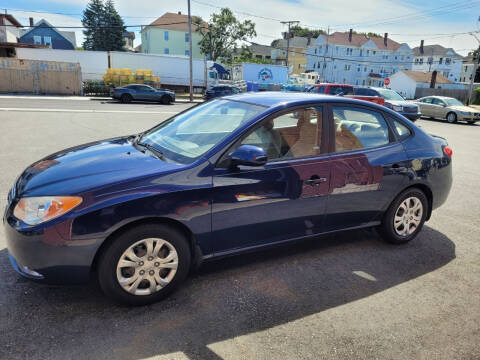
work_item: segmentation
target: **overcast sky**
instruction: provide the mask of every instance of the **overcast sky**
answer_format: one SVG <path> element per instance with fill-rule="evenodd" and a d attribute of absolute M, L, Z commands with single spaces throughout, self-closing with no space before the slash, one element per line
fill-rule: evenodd
<path fill-rule="evenodd" d="M 344 0 L 332 1 L 310 0 L 227 0 L 220 1 L 209 0 L 191 0 L 192 14 L 200 16 L 205 19 L 209 19 L 211 13 L 219 11 L 219 7 L 229 7 L 239 19 L 250 19 L 255 23 L 258 36 L 253 41 L 267 45 L 287 28 L 277 20 L 299 20 L 302 26 L 326 29 L 330 27 L 331 31 L 348 31 L 349 27 L 357 31 L 370 31 L 382 34 L 388 32 L 390 38 L 396 41 L 408 43 L 412 48 L 419 45 L 421 39 L 425 39 L 425 45 L 438 44 L 455 49 L 458 53 L 465 55 L 479 44 L 476 39 L 466 32 L 479 31 L 480 0 L 460 0 L 456 1 L 434 0 L 424 0 L 420 5 L 418 0 Z M 88 1 L 84 0 L 3 0 L 0 6 L 16 17 L 23 24 L 28 26 L 28 19 L 31 15 L 37 21 L 44 18 L 55 26 L 81 26 L 81 14 Z M 117 0 L 114 4 L 127 25 L 137 25 L 148 24 L 166 12 L 178 12 L 187 13 L 187 0 L 172 1 L 162 0 Z M 77 29 L 77 46 L 81 46 L 83 37 L 81 29 Z M 127 28 L 137 33 L 136 45 L 140 43 L 138 28 Z"/>

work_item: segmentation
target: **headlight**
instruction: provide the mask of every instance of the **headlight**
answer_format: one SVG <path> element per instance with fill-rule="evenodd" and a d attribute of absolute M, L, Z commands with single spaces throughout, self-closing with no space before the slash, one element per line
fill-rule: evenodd
<path fill-rule="evenodd" d="M 58 196 L 47 196 L 45 197 L 26 197 L 21 199 L 17 204 L 14 210 L 14 216 L 29 225 L 34 225 L 42 223 L 58 217 L 68 212 L 80 204 L 82 201 L 82 197 Z"/>
<path fill-rule="evenodd" d="M 472 113 L 470 112 L 465 112 L 461 111 L 459 112 L 463 115 L 472 115 Z"/>
<path fill-rule="evenodd" d="M 403 106 L 396 105 L 392 105 L 392 110 L 399 112 L 403 111 Z"/>

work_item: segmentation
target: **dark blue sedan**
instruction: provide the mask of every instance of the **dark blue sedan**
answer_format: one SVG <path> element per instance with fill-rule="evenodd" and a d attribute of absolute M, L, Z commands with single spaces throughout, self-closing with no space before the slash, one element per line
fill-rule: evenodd
<path fill-rule="evenodd" d="M 4 218 L 9 254 L 14 268 L 25 277 L 52 283 L 70 283 L 87 281 L 92 274 L 97 277 L 105 294 L 122 303 L 140 305 L 160 300 L 185 279 L 190 269 L 206 260 L 294 240 L 347 229 L 376 227 L 387 241 L 397 244 L 405 243 L 416 237 L 434 210 L 446 201 L 452 182 L 451 150 L 445 140 L 428 134 L 394 111 L 374 104 L 346 98 L 300 93 L 267 93 L 235 95 L 198 105 L 141 134 L 95 142 L 61 151 L 31 165 L 21 174 L 8 195 L 8 204 Z"/>
<path fill-rule="evenodd" d="M 121 87 L 118 87 L 112 90 L 112 98 L 120 101 L 123 103 L 129 103 L 133 101 L 142 101 L 159 102 L 163 104 L 168 105 L 175 101 L 175 93 L 170 90 L 156 89 L 150 86 L 141 84 L 132 84 Z"/>

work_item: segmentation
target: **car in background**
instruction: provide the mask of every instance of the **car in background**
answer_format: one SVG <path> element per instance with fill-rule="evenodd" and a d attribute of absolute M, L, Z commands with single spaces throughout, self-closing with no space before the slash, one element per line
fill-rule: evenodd
<path fill-rule="evenodd" d="M 430 135 L 387 107 L 343 97 L 283 92 L 254 92 L 214 99 L 180 113 L 150 129 L 140 133 L 86 144 L 55 153 L 31 165 L 17 178 L 8 195 L 4 218 L 5 234 L 10 260 L 15 270 L 25 277 L 45 282 L 68 283 L 88 281 L 94 275 L 105 294 L 122 303 L 140 305 L 160 300 L 174 290 L 187 276 L 190 270 L 206 260 L 337 231 L 376 227 L 387 242 L 401 244 L 414 240 L 435 209 L 446 201 L 452 182 L 452 151 L 445 139 Z"/>
<path fill-rule="evenodd" d="M 420 118 L 422 114 L 419 109 L 419 106 L 412 102 L 405 100 L 401 95 L 394 91 L 390 89 L 374 87 L 370 87 L 354 86 L 354 92 L 356 95 L 371 96 L 377 96 L 383 98 L 385 102 L 385 106 L 399 113 L 410 120 L 415 121 Z"/>
<path fill-rule="evenodd" d="M 208 89 L 207 89 L 204 95 L 204 99 L 207 100 L 215 98 L 220 97 L 237 94 L 241 92 L 241 90 L 237 87 L 230 85 L 216 85 L 212 87 Z"/>
<path fill-rule="evenodd" d="M 112 98 L 118 100 L 119 100 L 123 103 L 129 103 L 133 101 L 146 101 L 159 102 L 163 104 L 167 105 L 175 101 L 175 93 L 170 90 L 159 90 L 147 85 L 141 84 L 130 84 L 128 85 L 114 88 L 112 91 Z"/>
<path fill-rule="evenodd" d="M 454 123 L 457 121 L 465 121 L 470 124 L 474 124 L 475 122 L 480 121 L 480 111 L 472 107 L 466 106 L 458 100 L 450 97 L 434 96 L 427 96 L 414 101 L 420 108 L 422 115 L 431 118 L 445 119 L 450 123 Z"/>
<path fill-rule="evenodd" d="M 385 104 L 384 98 L 378 96 L 360 95 L 356 95 L 354 92 L 354 86 L 347 84 L 320 83 L 314 85 L 307 89 L 307 92 L 312 93 L 333 95 L 336 96 L 342 96 L 356 99 L 375 103 L 381 105 Z"/>

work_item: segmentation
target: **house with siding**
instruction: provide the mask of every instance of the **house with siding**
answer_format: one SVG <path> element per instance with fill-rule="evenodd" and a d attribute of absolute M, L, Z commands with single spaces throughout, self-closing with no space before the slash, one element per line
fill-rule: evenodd
<path fill-rule="evenodd" d="M 370 37 L 363 34 L 355 34 L 351 28 L 349 32 L 336 32 L 329 35 L 320 35 L 307 50 L 307 56 L 306 70 L 318 72 L 322 81 L 327 82 L 345 83 L 354 85 L 373 86 L 384 86 L 384 79 L 401 70 L 412 70 L 413 50 L 405 43 L 399 43 L 389 38 L 387 33 L 382 37 Z"/>
<path fill-rule="evenodd" d="M 452 48 L 446 48 L 440 45 L 432 45 L 424 46 L 422 41 L 422 45 L 413 49 L 414 53 L 414 59 L 413 70 L 423 72 L 431 72 L 435 70 L 446 78 L 453 82 L 457 82 L 460 81 L 462 70 L 462 65 L 463 57 L 455 52 Z"/>
<path fill-rule="evenodd" d="M 179 55 L 189 56 L 189 44 L 188 21 L 188 16 L 179 13 L 166 13 L 141 30 L 141 49 L 143 53 Z M 204 56 L 201 52 L 199 44 L 202 38 L 201 34 L 196 31 L 198 27 L 192 23 L 192 52 L 193 58 L 203 58 Z M 207 27 L 205 21 L 202 26 Z"/>
<path fill-rule="evenodd" d="M 17 43 L 20 35 L 20 30 L 22 26 L 12 15 L 8 14 L 0 14 L 0 42 L 9 43 Z"/>
<path fill-rule="evenodd" d="M 417 88 L 429 88 L 432 78 L 433 72 L 410 71 L 406 70 L 402 70 L 391 76 L 389 88 L 399 93 L 407 99 L 411 99 L 415 98 L 415 93 Z M 438 71 L 435 80 L 435 88 L 440 89 L 440 88 L 447 89 L 463 89 L 462 85 L 454 83 L 444 76 Z"/>
<path fill-rule="evenodd" d="M 74 31 L 61 31 L 57 29 L 44 19 L 41 20 L 34 24 L 33 22 L 33 18 L 30 18 L 30 29 L 22 29 L 20 33 L 19 43 L 48 46 L 53 49 L 74 50 L 76 46 L 76 39 Z"/>
<path fill-rule="evenodd" d="M 307 68 L 307 49 L 310 44 L 311 39 L 306 37 L 295 37 L 291 38 L 287 47 L 287 40 L 283 39 L 274 41 L 271 52 L 271 59 L 273 64 L 280 65 L 286 65 L 286 60 L 287 48 L 289 49 L 289 57 L 288 61 L 289 65 L 289 72 L 292 74 L 297 74 L 304 73 Z"/>

